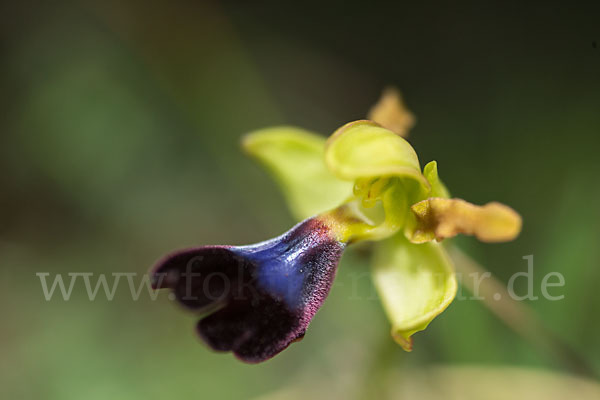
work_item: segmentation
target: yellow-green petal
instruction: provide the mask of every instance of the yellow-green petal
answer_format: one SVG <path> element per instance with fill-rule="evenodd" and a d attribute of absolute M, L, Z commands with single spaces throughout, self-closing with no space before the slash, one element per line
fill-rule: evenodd
<path fill-rule="evenodd" d="M 417 154 L 409 143 L 399 136 L 372 121 L 364 120 L 358 120 L 347 124 L 338 129 L 327 141 L 325 152 L 325 161 L 328 168 L 339 178 L 352 181 L 362 178 L 390 177 L 391 176 L 411 178 L 417 181 L 428 190 L 430 185 L 421 173 Z"/>
<path fill-rule="evenodd" d="M 252 132 L 245 136 L 242 142 L 244 149 L 248 153 L 261 162 L 274 177 L 279 184 L 286 198 L 288 205 L 296 219 L 300 221 L 341 204 L 352 195 L 352 183 L 337 179 L 325 166 L 324 157 L 325 138 L 299 128 L 283 126 L 264 129 Z"/>
<path fill-rule="evenodd" d="M 437 162 L 435 161 L 431 161 L 425 166 L 423 170 L 423 174 L 431 186 L 431 190 L 426 197 L 432 197 L 447 198 L 449 197 L 449 193 L 446 187 L 442 182 L 438 175 Z"/>
<path fill-rule="evenodd" d="M 422 330 L 451 303 L 455 296 L 457 288 L 455 273 L 451 261 L 441 244 L 435 243 L 415 244 L 411 243 L 401 234 L 397 234 L 392 237 L 376 245 L 373 267 L 373 274 L 374 282 L 384 307 L 386 313 L 392 325 L 392 336 L 406 351 L 410 351 L 412 347 L 412 334 Z"/>

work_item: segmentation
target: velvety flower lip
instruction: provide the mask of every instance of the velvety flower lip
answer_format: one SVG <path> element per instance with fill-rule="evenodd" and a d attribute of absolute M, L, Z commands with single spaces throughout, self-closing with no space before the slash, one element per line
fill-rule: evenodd
<path fill-rule="evenodd" d="M 157 289 L 170 288 L 177 300 L 188 309 L 209 313 L 197 323 L 197 333 L 215 351 L 232 351 L 234 355 L 243 361 L 253 363 L 264 361 L 279 353 L 293 342 L 302 338 L 311 320 L 329 293 L 345 243 L 337 239 L 330 225 L 317 216 L 303 221 L 281 236 L 264 242 L 247 246 L 206 246 L 182 250 L 167 256 L 156 265 L 152 272 L 153 287 Z"/>

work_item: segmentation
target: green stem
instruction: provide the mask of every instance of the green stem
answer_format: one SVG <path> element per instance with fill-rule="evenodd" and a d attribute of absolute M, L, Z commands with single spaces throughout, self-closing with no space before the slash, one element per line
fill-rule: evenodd
<path fill-rule="evenodd" d="M 463 277 L 460 283 L 472 293 L 476 290 L 483 299 L 484 305 L 504 323 L 510 328 L 530 343 L 542 354 L 549 354 L 566 368 L 576 374 L 592 378 L 599 379 L 599 375 L 590 364 L 567 343 L 561 338 L 546 327 L 531 308 L 526 304 L 513 299 L 504 285 L 498 280 L 494 278 L 480 281 L 478 288 L 474 287 L 476 281 L 466 278 L 475 274 L 481 274 L 489 272 L 469 256 L 456 247 L 448 245 L 448 250 L 455 264 L 459 277 Z"/>

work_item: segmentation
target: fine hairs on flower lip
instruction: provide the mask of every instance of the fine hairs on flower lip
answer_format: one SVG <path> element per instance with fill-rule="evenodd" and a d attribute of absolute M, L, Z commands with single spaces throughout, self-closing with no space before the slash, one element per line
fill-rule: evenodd
<path fill-rule="evenodd" d="M 197 322 L 197 333 L 208 346 L 217 351 L 232 351 L 237 358 L 250 363 L 265 361 L 302 338 L 308 325 L 328 294 L 342 253 L 346 245 L 333 238 L 329 231 L 329 227 L 317 218 L 311 218 L 297 225 L 280 237 L 250 246 L 207 246 L 184 250 L 172 254 L 160 261 L 151 273 L 156 288 L 172 290 L 178 302 L 188 309 L 196 311 L 214 311 Z"/>

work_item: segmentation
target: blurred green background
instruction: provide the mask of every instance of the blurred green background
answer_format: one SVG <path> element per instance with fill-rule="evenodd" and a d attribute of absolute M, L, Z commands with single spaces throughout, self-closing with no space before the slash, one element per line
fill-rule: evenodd
<path fill-rule="evenodd" d="M 495 398 L 522 379 L 533 397 L 561 381 L 543 374 L 600 373 L 600 262 L 600 189 L 598 185 L 600 132 L 600 7 L 475 3 L 466 8 L 417 2 L 379 6 L 369 3 L 287 4 L 259 1 L 106 1 L 1 2 L 0 225 L 1 325 L 0 398 L 38 399 L 277 398 L 327 397 L 332 398 L 413 398 L 425 390 L 466 398 L 477 382 L 484 394 L 472 398 Z M 223 243 L 244 244 L 263 240 L 286 230 L 294 223 L 276 186 L 262 169 L 240 153 L 239 138 L 250 130 L 283 123 L 297 125 L 328 135 L 345 122 L 363 117 L 387 84 L 399 87 L 418 121 L 409 138 L 423 162 L 438 160 L 441 176 L 454 195 L 479 204 L 495 200 L 511 205 L 524 216 L 524 231 L 514 243 L 487 245 L 465 237 L 455 241 L 503 282 L 528 266 L 522 256 L 534 254 L 536 296 L 545 273 L 558 270 L 566 279 L 562 301 L 537 300 L 529 304 L 558 343 L 573 350 L 571 364 L 507 328 L 479 301 L 456 301 L 422 333 L 416 335 L 413 353 L 404 353 L 389 337 L 389 326 L 368 278 L 368 259 L 356 251 L 345 254 L 334 289 L 302 341 L 264 364 L 249 366 L 205 348 L 193 334 L 194 317 L 178 309 L 163 292 L 155 302 L 146 295 L 134 302 L 123 282 L 110 302 L 102 295 L 90 302 L 83 284 L 76 284 L 69 302 L 56 295 L 46 302 L 36 273 L 127 272 L 143 274 L 163 253 L 190 245 Z M 593 377 L 567 386 L 585 385 L 594 394 Z M 540 373 L 546 378 L 530 379 L 530 373 Z"/>

